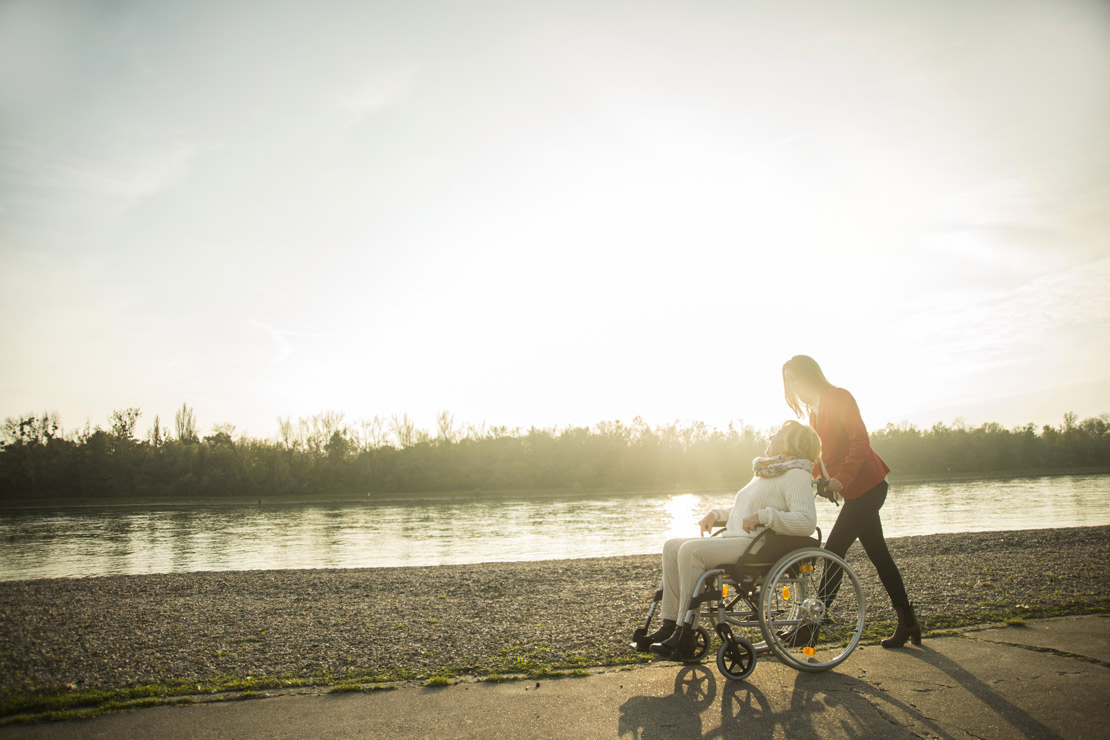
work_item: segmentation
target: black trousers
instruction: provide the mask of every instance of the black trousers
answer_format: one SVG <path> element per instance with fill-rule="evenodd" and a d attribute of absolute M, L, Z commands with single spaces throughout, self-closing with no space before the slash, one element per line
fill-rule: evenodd
<path fill-rule="evenodd" d="M 907 606 L 909 601 L 901 574 L 890 553 L 885 541 L 879 512 L 887 497 L 888 483 L 883 481 L 858 498 L 845 501 L 825 544 L 825 549 L 843 557 L 852 544 L 858 539 L 877 571 L 881 581 L 894 606 Z M 821 589 L 827 603 L 836 598 L 844 572 L 836 565 L 824 573 Z"/>

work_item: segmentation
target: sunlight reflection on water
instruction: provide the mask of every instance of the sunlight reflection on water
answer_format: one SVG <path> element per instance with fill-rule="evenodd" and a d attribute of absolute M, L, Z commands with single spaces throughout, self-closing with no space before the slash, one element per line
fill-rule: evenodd
<path fill-rule="evenodd" d="M 703 506 L 702 498 L 693 494 L 682 494 L 672 496 L 664 503 L 663 508 L 665 515 L 666 529 L 662 535 L 662 539 L 697 537 L 699 533 L 698 521 L 706 514 L 708 510 L 719 506 Z"/>
<path fill-rule="evenodd" d="M 735 492 L 534 497 L 505 500 L 449 500 L 406 504 L 279 505 L 257 507 L 109 508 L 11 510 L 0 513 L 0 580 L 215 570 L 390 567 L 658 553 L 667 537 L 698 537 L 697 521 L 710 509 L 731 507 Z M 887 537 L 925 534 L 1110 524 L 1110 475 L 893 485 L 882 514 Z M 839 509 L 818 501 L 819 526 L 827 537 Z"/>

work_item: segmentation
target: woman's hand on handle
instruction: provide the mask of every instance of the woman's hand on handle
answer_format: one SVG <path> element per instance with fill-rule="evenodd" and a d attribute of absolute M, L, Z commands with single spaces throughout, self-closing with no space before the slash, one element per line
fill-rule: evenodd
<path fill-rule="evenodd" d="M 716 517 L 714 513 L 711 512 L 702 518 L 699 522 L 700 533 L 702 537 L 707 534 L 711 534 L 714 525 L 716 521 Z"/>
<path fill-rule="evenodd" d="M 834 478 L 830 478 L 827 482 L 827 489 L 832 492 L 837 494 L 841 493 L 844 489 L 843 485 L 838 479 Z"/>

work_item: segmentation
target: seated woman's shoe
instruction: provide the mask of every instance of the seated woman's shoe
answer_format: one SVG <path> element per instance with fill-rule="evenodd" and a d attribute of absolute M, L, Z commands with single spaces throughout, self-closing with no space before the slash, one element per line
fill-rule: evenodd
<path fill-rule="evenodd" d="M 660 643 L 668 639 L 674 634 L 677 625 L 675 620 L 663 620 L 659 629 L 643 638 L 652 644 L 656 643 Z"/>
<path fill-rule="evenodd" d="M 675 633 L 675 629 L 678 625 L 674 619 L 664 619 L 662 625 L 659 625 L 659 628 L 643 639 L 654 645 L 655 642 L 662 642 L 667 639 Z"/>
<path fill-rule="evenodd" d="M 695 648 L 695 637 L 694 630 L 690 629 L 684 625 L 675 630 L 671 636 L 659 643 L 651 645 L 650 652 L 669 660 L 682 661 L 692 661 Z"/>
<path fill-rule="evenodd" d="M 650 634 L 646 634 L 646 630 L 642 628 L 638 629 L 634 632 L 633 639 L 631 646 L 640 652 L 649 652 L 652 645 L 656 643 L 660 643 L 672 636 L 676 628 L 676 620 L 663 620 L 660 628 Z"/>
<path fill-rule="evenodd" d="M 882 647 L 887 648 L 902 647 L 908 639 L 915 645 L 921 645 L 921 629 L 914 612 L 912 605 L 894 606 L 898 619 L 898 624 L 892 636 L 881 641 Z"/>

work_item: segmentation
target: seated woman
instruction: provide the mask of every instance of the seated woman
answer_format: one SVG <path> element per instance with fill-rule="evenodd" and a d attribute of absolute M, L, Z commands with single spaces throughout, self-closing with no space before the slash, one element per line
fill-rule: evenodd
<path fill-rule="evenodd" d="M 664 544 L 662 559 L 663 570 L 662 627 L 650 636 L 652 652 L 677 660 L 689 659 L 694 649 L 692 624 L 676 630 L 680 607 L 685 614 L 696 582 L 706 570 L 734 564 L 747 549 L 759 528 L 764 527 L 785 535 L 808 536 L 814 532 L 817 520 L 811 483 L 813 462 L 820 456 L 821 445 L 819 435 L 809 427 L 791 419 L 772 437 L 766 451 L 767 456 L 753 460 L 754 478 L 737 493 L 732 509 L 712 510 L 699 523 L 702 537 L 715 526 L 726 523 L 726 529 L 719 538 L 673 538 Z"/>

